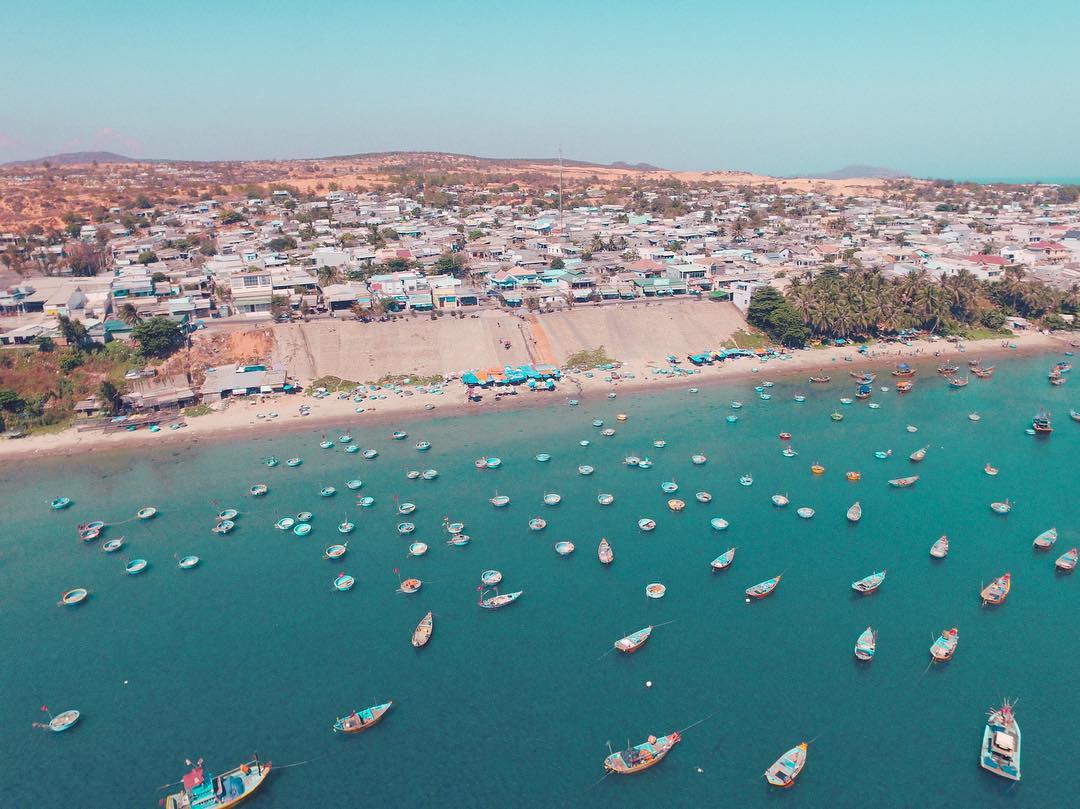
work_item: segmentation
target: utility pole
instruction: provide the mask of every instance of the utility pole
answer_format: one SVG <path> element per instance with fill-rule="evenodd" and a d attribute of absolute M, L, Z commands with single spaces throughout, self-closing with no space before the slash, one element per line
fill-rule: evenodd
<path fill-rule="evenodd" d="M 563 213 L 563 166 L 561 142 L 558 147 L 559 167 L 559 177 L 558 194 L 559 216 L 560 239 L 565 239 L 565 235 Z"/>

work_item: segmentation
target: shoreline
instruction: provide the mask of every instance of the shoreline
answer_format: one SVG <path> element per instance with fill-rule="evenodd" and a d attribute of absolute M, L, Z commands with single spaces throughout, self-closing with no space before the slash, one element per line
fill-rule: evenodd
<path fill-rule="evenodd" d="M 186 428 L 151 433 L 145 429 L 130 433 L 78 432 L 77 426 L 51 435 L 0 441 L 0 460 L 40 460 L 158 448 L 189 448 L 209 440 L 227 442 L 243 437 L 260 438 L 348 426 L 351 430 L 416 422 L 426 417 L 445 418 L 565 404 L 571 398 L 587 401 L 611 392 L 631 394 L 684 387 L 709 387 L 751 379 L 782 378 L 825 371 L 847 383 L 849 371 L 889 368 L 902 361 L 918 363 L 950 359 L 979 357 L 985 360 L 1062 352 L 1071 347 L 1065 338 L 1039 333 L 959 343 L 916 341 L 910 346 L 901 344 L 869 344 L 870 355 L 860 355 L 857 347 L 844 346 L 799 350 L 788 360 L 738 360 L 701 368 L 698 374 L 674 376 L 653 375 L 656 363 L 622 365 L 618 373 L 635 373 L 635 378 L 604 381 L 605 372 L 595 370 L 592 379 L 580 373 L 566 374 L 555 394 L 519 392 L 516 396 L 476 403 L 454 400 L 465 390 L 454 383 L 448 404 L 439 403 L 447 398 L 420 394 L 394 396 L 370 406 L 364 401 L 365 413 L 356 413 L 353 399 L 317 399 L 302 394 L 230 400 L 224 409 L 188 420 Z M 256 417 L 296 407 L 302 402 L 310 406 L 312 415 L 303 418 L 295 412 L 275 419 Z M 423 409 L 429 403 L 437 405 L 433 411 Z M 1015 350 L 1002 343 L 1015 343 Z"/>

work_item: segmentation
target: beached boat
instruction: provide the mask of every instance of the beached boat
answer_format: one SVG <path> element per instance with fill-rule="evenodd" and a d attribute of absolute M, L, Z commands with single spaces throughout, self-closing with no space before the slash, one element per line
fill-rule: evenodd
<path fill-rule="evenodd" d="M 801 507 L 795 510 L 799 517 L 805 519 L 809 519 L 813 517 L 816 513 L 814 509 L 809 507 Z"/>
<path fill-rule="evenodd" d="M 643 646 L 648 640 L 653 630 L 653 626 L 650 625 L 618 640 L 614 644 L 614 648 L 623 653 L 630 654 L 635 652 Z"/>
<path fill-rule="evenodd" d="M 1032 424 L 1032 428 L 1037 435 L 1047 435 L 1051 434 L 1053 430 L 1050 418 L 1050 414 L 1045 410 L 1041 410 L 1033 417 Z"/>
<path fill-rule="evenodd" d="M 1049 550 L 1056 543 L 1058 536 L 1056 528 L 1053 527 L 1037 535 L 1033 541 L 1033 545 L 1036 549 L 1045 550 Z"/>
<path fill-rule="evenodd" d="M 561 556 L 568 556 L 575 550 L 575 546 L 573 542 L 563 540 L 555 543 L 554 548 L 556 553 Z"/>
<path fill-rule="evenodd" d="M 934 542 L 930 550 L 930 555 L 935 558 L 944 558 L 948 555 L 949 549 L 949 541 L 947 535 L 942 535 L 939 539 Z"/>
<path fill-rule="evenodd" d="M 413 631 L 411 639 L 411 643 L 414 648 L 421 648 L 429 642 L 433 631 L 433 614 L 430 610 L 421 620 Z"/>
<path fill-rule="evenodd" d="M 347 543 L 343 544 L 334 544 L 327 547 L 324 551 L 324 558 L 333 560 L 342 558 L 345 554 L 347 550 Z"/>
<path fill-rule="evenodd" d="M 604 765 L 606 772 L 617 774 L 631 774 L 640 772 L 653 766 L 665 758 L 674 746 L 682 739 L 678 732 L 674 732 L 666 736 L 658 737 L 649 735 L 647 741 L 622 751 L 612 753 L 605 758 Z"/>
<path fill-rule="evenodd" d="M 1070 572 L 1076 568 L 1080 549 L 1074 547 L 1063 554 L 1055 561 L 1055 567 L 1061 571 Z"/>
<path fill-rule="evenodd" d="M 333 588 L 339 591 L 344 592 L 349 590 L 355 585 L 355 579 L 351 575 L 344 573 L 339 573 L 335 578 L 332 583 Z"/>
<path fill-rule="evenodd" d="M 857 659 L 864 661 L 868 661 L 872 660 L 876 652 L 876 643 L 877 633 L 871 627 L 867 627 L 859 636 L 855 645 L 855 655 Z"/>
<path fill-rule="evenodd" d="M 779 575 L 775 577 L 756 584 L 751 587 L 746 589 L 745 593 L 747 597 L 755 599 L 761 599 L 770 595 L 776 588 L 783 576 Z"/>
<path fill-rule="evenodd" d="M 601 563 L 607 565 L 611 564 L 614 560 L 614 553 L 609 542 L 604 538 L 602 538 L 598 546 L 598 558 Z"/>
<path fill-rule="evenodd" d="M 920 462 L 924 459 L 929 448 L 929 444 L 915 451 L 909 456 L 909 460 L 913 462 Z"/>
<path fill-rule="evenodd" d="M 729 567 L 733 562 L 735 556 L 736 548 L 732 547 L 727 550 L 719 556 L 714 559 L 710 564 L 711 568 L 714 572 L 723 570 Z"/>
<path fill-rule="evenodd" d="M 663 598 L 666 593 L 666 586 L 663 584 L 658 582 L 654 582 L 647 585 L 645 589 L 645 593 L 648 598 L 655 599 Z"/>
<path fill-rule="evenodd" d="M 325 439 L 320 442 L 319 446 L 324 449 L 330 449 L 334 447 L 334 443 L 327 439 Z"/>
<path fill-rule="evenodd" d="M 120 537 L 109 540 L 102 544 L 101 550 L 106 553 L 111 553 L 120 549 L 124 543 L 124 537 Z"/>
<path fill-rule="evenodd" d="M 782 788 L 789 788 L 794 784 L 806 764 L 808 744 L 804 742 L 786 752 L 764 772 L 764 777 L 770 785 Z"/>
<path fill-rule="evenodd" d="M 822 376 L 810 376 L 808 382 L 815 384 L 828 384 L 831 380 L 831 376 L 824 375 Z"/>
<path fill-rule="evenodd" d="M 991 503 L 990 506 L 995 513 L 1004 515 L 1010 513 L 1012 509 L 1012 505 L 1008 498 L 1004 501 L 996 501 Z"/>
<path fill-rule="evenodd" d="M 87 588 L 80 588 L 71 589 L 62 593 L 61 598 L 60 605 L 65 606 L 74 606 L 84 601 L 89 594 Z"/>
<path fill-rule="evenodd" d="M 955 627 L 943 630 L 940 636 L 935 640 L 930 648 L 930 654 L 935 662 L 942 662 L 950 660 L 954 654 L 958 644 L 958 629 Z"/>
<path fill-rule="evenodd" d="M 138 510 L 136 515 L 139 520 L 148 520 L 157 515 L 157 508 L 149 505 Z"/>
<path fill-rule="evenodd" d="M 1011 573 L 1006 573 L 1001 576 L 994 579 L 987 586 L 982 589 L 980 594 L 983 605 L 999 605 L 1005 601 L 1008 596 L 1011 589 Z"/>
<path fill-rule="evenodd" d="M 980 755 L 980 766 L 985 770 L 1013 781 L 1019 781 L 1021 777 L 1021 733 L 1013 711 L 1013 706 L 1006 698 L 1001 708 L 989 710 Z"/>
<path fill-rule="evenodd" d="M 140 558 L 129 560 L 125 565 L 125 571 L 130 575 L 136 575 L 146 570 L 148 566 L 147 560 Z"/>
<path fill-rule="evenodd" d="M 344 717 L 338 717 L 333 726 L 333 731 L 337 733 L 353 734 L 365 731 L 380 722 L 393 705 L 392 700 L 390 702 L 355 711 Z"/>
<path fill-rule="evenodd" d="M 505 594 L 499 594 L 485 599 L 481 592 L 481 598 L 478 602 L 478 606 L 485 609 L 492 610 L 498 609 L 512 603 L 518 599 L 523 595 L 523 590 Z"/>
<path fill-rule="evenodd" d="M 873 592 L 878 589 L 886 578 L 887 571 L 883 570 L 874 573 L 862 579 L 856 581 L 852 583 L 852 589 L 862 594 L 867 594 Z"/>
<path fill-rule="evenodd" d="M 778 494 L 774 494 L 771 498 L 773 505 L 777 507 L 784 507 L 788 505 L 790 501 L 786 495 Z"/>
<path fill-rule="evenodd" d="M 656 526 L 656 522 L 650 518 L 642 518 L 638 520 L 638 528 L 643 531 L 648 532 L 654 530 Z"/>
<path fill-rule="evenodd" d="M 892 376 L 900 378 L 909 378 L 915 376 L 916 370 L 906 363 L 899 363 L 892 372 Z"/>
<path fill-rule="evenodd" d="M 597 501 L 600 505 L 604 506 L 611 505 L 615 499 L 613 494 L 607 493 L 600 493 L 597 497 Z"/>
<path fill-rule="evenodd" d="M 181 779 L 182 791 L 169 795 L 160 802 L 164 809 L 230 809 L 250 797 L 262 786 L 272 769 L 271 762 L 262 763 L 256 758 L 222 774 L 215 776 L 205 770 L 201 757 Z"/>
<path fill-rule="evenodd" d="M 901 488 L 912 487 L 919 479 L 919 475 L 893 479 L 888 481 L 889 485 L 894 487 Z"/>

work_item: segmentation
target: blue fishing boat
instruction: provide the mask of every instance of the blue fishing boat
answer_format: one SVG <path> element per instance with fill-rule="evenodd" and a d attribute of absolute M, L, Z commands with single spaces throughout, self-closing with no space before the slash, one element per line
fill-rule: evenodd
<path fill-rule="evenodd" d="M 858 593 L 865 594 L 873 592 L 880 587 L 886 577 L 887 571 L 883 570 L 851 583 L 852 589 Z"/>
<path fill-rule="evenodd" d="M 249 491 L 252 496 L 263 496 L 268 493 L 269 488 L 266 484 L 258 483 L 250 487 Z"/>
<path fill-rule="evenodd" d="M 276 467 L 280 462 L 276 456 L 272 456 L 267 458 L 264 462 L 267 467 Z"/>
<path fill-rule="evenodd" d="M 236 523 L 232 520 L 227 519 L 221 520 L 216 524 L 212 530 L 215 533 L 223 535 L 228 533 L 235 528 Z"/>
<path fill-rule="evenodd" d="M 554 546 L 556 553 L 561 556 L 569 556 L 575 549 L 575 544 L 569 541 L 558 541 Z"/>
<path fill-rule="evenodd" d="M 369 496 L 365 496 L 358 499 L 357 502 L 358 505 L 364 508 L 372 507 L 375 503 L 374 497 Z"/>
<path fill-rule="evenodd" d="M 655 519 L 647 518 L 640 518 L 637 523 L 640 530 L 647 532 L 650 532 L 655 529 L 656 525 Z"/>
<path fill-rule="evenodd" d="M 399 430 L 393 432 L 392 436 L 393 440 L 403 440 L 407 437 L 407 433 L 403 431 Z"/>
<path fill-rule="evenodd" d="M 344 534 L 349 534 L 354 530 L 355 526 L 352 522 L 346 519 L 344 521 L 338 524 L 337 529 L 339 533 Z"/>
<path fill-rule="evenodd" d="M 741 485 L 746 486 L 751 486 L 753 483 L 753 476 L 749 474 L 745 474 L 741 476 L 739 481 Z"/>
<path fill-rule="evenodd" d="M 178 563 L 179 568 L 183 570 L 188 570 L 194 568 L 199 564 L 200 558 L 194 555 L 189 555 L 180 559 Z"/>
<path fill-rule="evenodd" d="M 876 652 L 876 646 L 877 632 L 868 626 L 859 636 L 856 643 L 854 653 L 857 659 L 864 661 L 868 661 L 872 660 Z"/>
<path fill-rule="evenodd" d="M 408 522 L 402 522 L 397 525 L 397 530 L 399 534 L 404 535 L 412 534 L 415 530 L 415 524 Z"/>
<path fill-rule="evenodd" d="M 425 440 L 421 440 L 415 444 L 415 448 L 419 451 L 423 452 L 429 450 L 431 447 L 431 443 Z"/>
<path fill-rule="evenodd" d="M 215 776 L 204 770 L 202 758 L 181 778 L 182 790 L 167 796 L 161 803 L 164 809 L 230 809 L 248 798 L 262 786 L 272 769 L 271 762 L 263 764 L 256 756 L 253 760 L 225 773 Z"/>
<path fill-rule="evenodd" d="M 138 510 L 136 514 L 137 518 L 141 520 L 148 520 L 157 515 L 157 508 L 149 505 Z"/>
<path fill-rule="evenodd" d="M 726 417 L 725 422 L 733 424 L 738 421 L 738 416 L 731 414 Z"/>
<path fill-rule="evenodd" d="M 547 462 L 551 460 L 551 455 L 546 453 L 540 453 L 535 456 L 535 460 L 539 462 Z"/>
<path fill-rule="evenodd" d="M 543 503 L 548 506 L 557 506 L 561 501 L 561 495 L 553 492 L 551 493 L 545 493 L 543 497 Z"/>
<path fill-rule="evenodd" d="M 729 567 L 732 563 L 734 559 L 736 548 L 732 547 L 716 558 L 710 563 L 713 571 L 715 572 L 723 570 Z"/>
<path fill-rule="evenodd" d="M 374 459 L 378 456 L 378 451 L 372 448 L 363 450 L 362 457 L 369 460 Z"/>
<path fill-rule="evenodd" d="M 363 484 L 360 479 L 350 479 L 346 484 L 347 488 L 351 490 L 356 490 L 361 488 Z"/>
<path fill-rule="evenodd" d="M 148 563 L 146 559 L 137 558 L 127 562 L 125 566 L 125 571 L 130 575 L 136 575 L 144 571 L 148 567 Z"/>
<path fill-rule="evenodd" d="M 729 523 L 726 519 L 719 517 L 714 517 L 710 519 L 710 526 L 715 530 L 720 531 L 725 530 L 729 527 Z"/>
<path fill-rule="evenodd" d="M 502 581 L 502 575 L 500 571 L 493 569 L 482 571 L 481 578 L 482 584 L 486 587 L 493 587 Z"/>
<path fill-rule="evenodd" d="M 301 465 L 303 461 L 300 457 L 294 457 L 287 460 L 286 464 L 290 467 L 297 467 Z"/>
<path fill-rule="evenodd" d="M 55 498 L 51 502 L 51 508 L 55 510 L 61 510 L 66 508 L 71 505 L 72 501 L 70 498 L 63 496 Z"/>
<path fill-rule="evenodd" d="M 661 484 L 661 491 L 668 494 L 675 493 L 679 487 L 675 481 L 666 481 Z"/>
<path fill-rule="evenodd" d="M 343 544 L 333 544 L 327 547 L 324 551 L 324 558 L 332 560 L 343 558 L 347 550 L 347 543 Z"/>
<path fill-rule="evenodd" d="M 616 774 L 631 774 L 640 772 L 653 766 L 662 761 L 681 739 L 679 732 L 674 732 L 666 736 L 659 737 L 649 736 L 647 741 L 622 751 L 610 754 L 604 761 L 605 771 Z"/>
<path fill-rule="evenodd" d="M 296 516 L 296 521 L 299 523 L 307 523 L 311 521 L 313 517 L 313 513 L 309 511 L 301 511 Z"/>
<path fill-rule="evenodd" d="M 350 444 L 344 449 L 348 453 L 353 454 L 358 452 L 360 448 L 354 444 Z"/>
<path fill-rule="evenodd" d="M 294 526 L 295 520 L 291 517 L 286 516 L 281 518 L 275 523 L 275 527 L 281 530 L 289 530 Z"/>
<path fill-rule="evenodd" d="M 320 491 L 320 497 L 330 497 L 336 494 L 336 488 L 332 486 L 324 486 Z"/>
<path fill-rule="evenodd" d="M 421 542 L 414 542 L 409 545 L 408 554 L 411 556 L 422 556 L 428 551 L 428 544 Z"/>
<path fill-rule="evenodd" d="M 439 474 L 437 470 L 433 469 L 427 469 L 422 472 L 421 477 L 425 480 L 429 481 L 433 480 L 437 478 Z"/>
<path fill-rule="evenodd" d="M 343 444 L 347 444 L 352 441 L 352 437 L 348 434 L 343 434 L 339 436 L 339 442 Z"/>
<path fill-rule="evenodd" d="M 301 522 L 293 526 L 293 533 L 298 536 L 305 536 L 311 532 L 312 527 L 309 523 Z"/>
<path fill-rule="evenodd" d="M 351 575 L 344 573 L 339 573 L 335 578 L 332 583 L 333 588 L 341 592 L 349 591 L 355 584 L 355 579 Z"/>
<path fill-rule="evenodd" d="M 325 439 L 320 442 L 320 447 L 324 449 L 329 449 L 334 447 L 334 443 L 329 440 Z"/>
<path fill-rule="evenodd" d="M 387 703 L 370 707 L 359 711 L 355 711 L 345 717 L 339 717 L 335 722 L 333 728 L 335 733 L 355 734 L 365 731 L 380 722 L 393 705 L 392 701 Z"/>
<path fill-rule="evenodd" d="M 614 501 L 614 495 L 607 493 L 600 493 L 597 497 L 598 503 L 603 506 L 611 505 Z"/>
<path fill-rule="evenodd" d="M 84 601 L 88 595 L 88 589 L 79 587 L 81 588 L 74 588 L 63 593 L 61 597 L 60 605 L 65 606 L 74 606 Z"/>
<path fill-rule="evenodd" d="M 529 520 L 528 525 L 529 529 L 535 531 L 539 531 L 545 528 L 547 524 L 545 520 L 541 518 L 537 517 Z"/>
<path fill-rule="evenodd" d="M 594 469 L 591 465 L 583 464 L 584 465 L 579 465 L 577 470 L 580 475 L 585 476 L 591 475 L 594 471 Z"/>
<path fill-rule="evenodd" d="M 46 725 L 42 726 L 53 732 L 63 732 L 69 729 L 77 723 L 81 715 L 80 711 L 72 709 L 59 713 L 54 716 L 50 714 L 50 720 Z M 47 710 L 44 705 L 42 710 Z"/>

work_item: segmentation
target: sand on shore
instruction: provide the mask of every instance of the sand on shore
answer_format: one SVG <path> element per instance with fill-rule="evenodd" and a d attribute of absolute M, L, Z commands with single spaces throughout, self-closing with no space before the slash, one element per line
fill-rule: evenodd
<path fill-rule="evenodd" d="M 417 419 L 495 412 L 511 408 L 562 404 L 571 398 L 584 400 L 616 391 L 620 393 L 717 384 L 754 377 L 762 379 L 823 372 L 833 375 L 835 385 L 850 384 L 849 371 L 889 369 L 898 362 L 952 358 L 963 367 L 969 359 L 982 358 L 988 365 L 994 358 L 1068 350 L 1069 340 L 1054 335 L 1028 334 L 1004 340 L 1000 338 L 962 343 L 915 341 L 912 345 L 874 344 L 869 347 L 870 355 L 862 356 L 854 346 L 807 349 L 795 352 L 788 360 L 761 361 L 747 358 L 707 367 L 692 376 L 660 376 L 652 370 L 666 363 L 636 361 L 623 364 L 619 374 L 633 374 L 635 378 L 606 382 L 601 371 L 589 378 L 580 373 L 566 375 L 555 393 L 522 393 L 497 400 L 490 391 L 479 404 L 467 402 L 463 385 L 450 382 L 443 396 L 387 394 L 387 399 L 362 402 L 364 413 L 356 413 L 353 399 L 317 399 L 303 395 L 279 395 L 227 400 L 220 412 L 188 419 L 186 428 L 151 433 L 144 429 L 133 432 L 103 433 L 72 428 L 61 433 L 0 441 L 0 459 L 54 458 L 103 451 L 123 451 L 168 445 L 173 446 L 246 437 L 278 435 L 285 431 L 311 431 L 349 426 L 354 430 L 369 427 L 384 429 L 387 435 L 398 426 Z M 302 417 L 297 410 L 302 403 L 311 406 L 311 415 Z M 364 445 L 365 437 L 358 434 L 357 443 Z M 273 411 L 279 414 L 274 420 L 266 416 Z"/>

